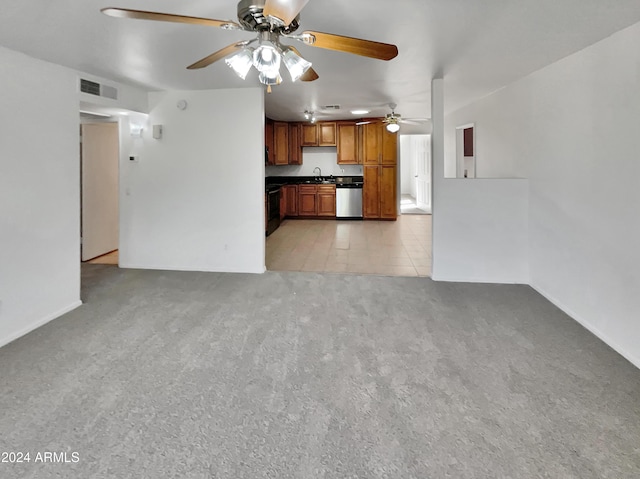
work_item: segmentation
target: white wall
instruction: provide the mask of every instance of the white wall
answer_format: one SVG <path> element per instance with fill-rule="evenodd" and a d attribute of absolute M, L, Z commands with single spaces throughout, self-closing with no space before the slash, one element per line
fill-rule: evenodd
<path fill-rule="evenodd" d="M 487 282 L 494 283 L 528 283 L 529 277 L 527 252 L 528 244 L 528 180 L 478 179 L 474 180 L 448 179 L 438 184 L 438 199 L 437 208 L 434 212 L 437 216 L 438 247 L 434 249 L 434 258 L 437 254 L 437 267 L 433 267 L 433 279 L 440 281 Z"/>
<path fill-rule="evenodd" d="M 266 176 L 314 176 L 313 170 L 318 166 L 321 170 L 322 176 L 343 176 L 341 169 L 344 169 L 344 175 L 349 176 L 362 176 L 363 172 L 361 165 L 337 165 L 337 147 L 303 147 L 303 165 L 266 166 Z"/>
<path fill-rule="evenodd" d="M 264 184 L 264 104 L 262 88 L 201 91 L 171 91 L 150 94 L 148 124 L 141 139 L 126 139 L 121 147 L 127 152 L 122 158 L 120 199 L 121 215 L 120 266 L 138 268 L 262 273 L 265 269 Z M 164 137 L 157 141 L 150 136 L 153 124 L 161 124 L 164 128 Z M 182 98 L 188 102 L 187 110 L 179 110 L 176 105 Z M 129 162 L 128 155 L 138 155 L 139 162 Z M 129 120 L 123 119 L 120 127 L 126 131 Z"/>
<path fill-rule="evenodd" d="M 477 127 L 478 167 L 480 171 L 483 158 L 491 158 L 498 172 L 529 178 L 529 244 L 530 282 L 532 286 L 640 367 L 640 254 L 637 249 L 640 244 L 640 162 L 638 158 L 638 127 L 640 115 L 640 59 L 636 47 L 640 42 L 640 24 L 636 24 L 586 49 L 549 66 L 448 117 L 447 125 L 474 121 Z"/>
<path fill-rule="evenodd" d="M 73 71 L 0 47 L 0 172 L 0 346 L 80 305 L 79 184 L 79 130 L 77 76 Z M 44 78 L 48 87 L 42 89 Z"/>

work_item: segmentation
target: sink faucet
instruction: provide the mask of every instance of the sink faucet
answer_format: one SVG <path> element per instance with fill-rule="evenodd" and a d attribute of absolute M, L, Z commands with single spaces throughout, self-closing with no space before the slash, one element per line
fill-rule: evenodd
<path fill-rule="evenodd" d="M 321 176 L 319 177 L 323 176 L 321 174 L 321 169 L 319 167 L 315 167 L 313 171 L 315 177 L 316 176 Z M 318 170 L 318 175 L 316 175 L 316 170 Z"/>

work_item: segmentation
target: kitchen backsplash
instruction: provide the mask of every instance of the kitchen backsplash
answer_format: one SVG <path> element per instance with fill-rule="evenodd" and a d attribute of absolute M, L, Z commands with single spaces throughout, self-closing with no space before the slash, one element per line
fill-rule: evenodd
<path fill-rule="evenodd" d="M 303 147 L 303 164 L 299 166 L 298 165 L 276 166 L 267 166 L 265 169 L 265 176 L 313 176 L 315 167 L 319 167 L 323 176 L 343 176 L 360 176 L 364 173 L 361 165 L 337 165 L 337 147 Z M 341 170 L 344 169 L 344 174 Z"/>

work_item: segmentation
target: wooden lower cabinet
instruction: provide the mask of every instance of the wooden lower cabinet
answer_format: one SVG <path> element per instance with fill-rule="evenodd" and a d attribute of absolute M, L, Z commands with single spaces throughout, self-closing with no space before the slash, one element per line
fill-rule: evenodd
<path fill-rule="evenodd" d="M 336 189 L 335 185 L 298 185 L 298 216 L 303 217 L 336 217 Z"/>
<path fill-rule="evenodd" d="M 380 169 L 380 218 L 397 220 L 397 196 L 396 192 L 397 188 L 396 166 L 389 166 L 383 165 L 379 167 Z"/>
<path fill-rule="evenodd" d="M 318 185 L 317 202 L 317 216 L 336 217 L 336 185 Z"/>
<path fill-rule="evenodd" d="M 294 217 L 298 216 L 298 185 L 286 185 L 282 187 L 283 195 L 285 199 L 284 216 L 289 217 Z"/>
<path fill-rule="evenodd" d="M 373 219 L 380 218 L 380 180 L 379 165 L 364 165 L 363 168 L 364 183 L 363 188 L 363 217 L 366 219 Z"/>
<path fill-rule="evenodd" d="M 300 185 L 298 188 L 298 214 L 300 217 L 309 216 L 317 216 L 317 185 Z"/>
<path fill-rule="evenodd" d="M 364 178 L 363 197 L 363 215 L 365 219 L 397 219 L 397 196 L 396 189 L 397 177 L 396 166 L 378 165 L 363 165 Z"/>

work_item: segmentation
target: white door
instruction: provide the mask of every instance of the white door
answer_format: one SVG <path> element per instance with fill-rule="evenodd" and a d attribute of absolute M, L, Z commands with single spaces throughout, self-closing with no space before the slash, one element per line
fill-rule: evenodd
<path fill-rule="evenodd" d="M 431 212 L 431 160 L 430 155 L 431 151 L 430 142 L 430 136 L 426 135 L 419 135 L 414 137 L 415 144 L 414 147 L 416 162 L 416 199 L 417 207 L 426 211 Z"/>
<path fill-rule="evenodd" d="M 102 255 L 118 249 L 118 173 L 119 151 L 118 123 L 113 123 L 81 124 L 81 179 L 82 183 L 81 214 L 81 233 L 82 237 L 81 260 L 85 261 Z"/>

